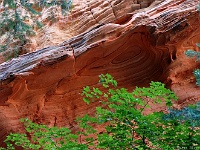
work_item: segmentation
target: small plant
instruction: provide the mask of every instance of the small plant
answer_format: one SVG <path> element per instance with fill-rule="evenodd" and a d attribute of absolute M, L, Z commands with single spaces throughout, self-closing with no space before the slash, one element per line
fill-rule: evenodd
<path fill-rule="evenodd" d="M 180 110 L 174 109 L 169 109 L 169 114 L 164 115 L 164 119 L 168 120 L 172 119 L 177 121 L 180 122 L 186 122 L 192 127 L 199 127 L 200 125 L 200 102 L 196 103 L 198 104 L 192 105 L 191 105 Z"/>
<path fill-rule="evenodd" d="M 74 134 L 72 134 L 70 130 L 68 128 L 62 127 L 64 128 L 52 127 L 48 127 L 44 125 L 39 125 L 30 121 L 29 119 L 21 119 L 21 120 L 24 124 L 26 130 L 26 134 L 14 133 L 10 133 L 7 137 L 5 141 L 8 150 L 15 150 L 15 146 L 20 146 L 24 149 L 27 150 L 31 149 L 36 150 L 42 149 L 43 150 L 62 150 L 66 149 L 75 150 L 84 150 L 88 149 L 86 145 L 84 144 L 79 144 L 78 141 L 78 135 Z M 1 150 L 5 150 L 5 148 L 0 148 Z"/>
<path fill-rule="evenodd" d="M 172 135 L 174 133 L 175 133 L 174 136 L 169 136 L 165 138 L 167 139 L 163 141 L 164 144 L 166 140 L 173 141 L 173 145 L 177 143 L 177 148 L 184 149 L 189 149 L 187 150 L 194 149 L 199 149 L 200 147 L 200 128 L 199 130 L 200 124 L 200 103 L 198 103 L 194 105 L 189 105 L 189 106 L 184 108 L 180 110 L 174 109 L 169 109 L 169 114 L 165 114 L 163 117 L 164 122 L 162 123 L 165 124 L 167 123 L 168 128 L 165 132 Z M 168 125 L 172 124 L 171 125 L 171 126 Z"/>
<path fill-rule="evenodd" d="M 193 50 L 187 50 L 186 52 L 185 50 L 185 55 L 188 57 L 196 57 L 196 61 L 199 61 L 200 59 L 200 52 L 197 52 Z M 195 69 L 193 72 L 194 75 L 196 79 L 196 85 L 199 86 L 200 86 L 200 69 Z M 195 44 L 199 47 L 200 47 L 200 43 Z"/>
<path fill-rule="evenodd" d="M 79 127 L 75 133 L 71 133 L 71 131 L 65 127 L 61 128 L 54 127 L 50 128 L 44 125 L 40 125 L 33 123 L 27 119 L 21 119 L 24 123 L 26 131 L 26 134 L 15 133 L 11 133 L 7 137 L 5 141 L 7 145 L 7 149 L 12 150 L 16 146 L 20 146 L 26 149 L 33 149 L 62 150 L 66 149 L 73 150 L 103 149 L 112 150 L 124 150 L 131 149 L 135 150 L 160 149 L 166 150 L 185 149 L 199 149 L 200 147 L 199 116 L 200 118 L 199 109 L 199 104 L 185 108 L 182 110 L 174 110 L 170 108 L 172 105 L 172 100 L 177 100 L 177 98 L 173 92 L 165 88 L 164 84 L 157 82 L 151 82 L 149 87 L 144 87 L 142 88 L 136 87 L 134 91 L 130 92 L 124 88 L 118 88 L 116 82 L 111 75 L 107 74 L 105 75 L 100 75 L 100 82 L 104 88 L 101 90 L 95 87 L 91 88 L 88 86 L 83 89 L 82 95 L 85 96 L 84 100 L 88 105 L 94 102 L 99 103 L 99 107 L 96 107 L 96 112 L 91 116 L 87 114 L 82 117 L 77 118 L 77 120 Z M 169 108 L 169 114 L 165 114 L 162 112 L 155 112 L 145 115 L 144 114 L 145 109 L 150 108 L 150 104 L 151 102 L 159 104 L 165 103 Z M 95 127 L 102 127 L 102 132 L 98 131 Z"/>

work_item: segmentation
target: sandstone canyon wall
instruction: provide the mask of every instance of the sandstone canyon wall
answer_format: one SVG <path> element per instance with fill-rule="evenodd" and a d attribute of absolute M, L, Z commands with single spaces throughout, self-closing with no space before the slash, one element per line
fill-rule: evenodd
<path fill-rule="evenodd" d="M 6 135 L 11 131 L 22 131 L 23 127 L 19 120 L 21 118 L 28 118 L 38 123 L 42 123 L 51 126 L 67 126 L 71 128 L 75 128 L 74 118 L 77 116 L 93 112 L 98 102 L 88 106 L 83 102 L 80 94 L 84 86 L 88 85 L 93 86 L 99 86 L 98 81 L 98 76 L 103 73 L 109 73 L 114 76 L 121 86 L 125 87 L 131 90 L 136 86 L 146 86 L 151 80 L 163 82 L 177 94 L 179 101 L 174 105 L 178 107 L 183 106 L 187 103 L 193 103 L 199 101 L 200 97 L 200 88 L 195 85 L 195 80 L 192 74 L 193 69 L 200 67 L 200 63 L 197 62 L 184 56 L 184 50 L 191 49 L 199 50 L 195 45 L 200 39 L 200 23 L 196 6 L 200 0 L 164 0 L 158 1 L 144 0 L 140 2 L 127 0 L 100 0 L 90 1 L 84 0 L 74 2 L 75 7 L 69 16 L 73 17 L 75 21 L 74 25 L 71 29 L 73 37 L 57 45 L 44 48 L 21 56 L 1 64 L 0 69 L 0 145 L 3 145 L 3 141 Z M 71 23 L 70 20 L 63 20 L 58 24 L 64 27 Z M 162 108 L 154 107 L 154 110 L 166 109 L 164 105 Z"/>

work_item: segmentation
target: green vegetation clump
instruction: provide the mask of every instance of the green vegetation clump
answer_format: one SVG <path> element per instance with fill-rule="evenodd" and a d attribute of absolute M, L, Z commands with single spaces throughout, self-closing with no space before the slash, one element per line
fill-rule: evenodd
<path fill-rule="evenodd" d="M 180 110 L 174 109 L 169 109 L 169 114 L 164 115 L 164 119 L 169 120 L 171 119 L 181 123 L 182 122 L 187 122 L 192 128 L 199 127 L 200 127 L 200 102 L 196 103 L 198 104 L 193 105 L 189 105 L 189 106 L 184 108 Z"/>
<path fill-rule="evenodd" d="M 44 8 L 47 8 L 51 6 L 57 6 L 61 8 L 63 14 L 67 14 L 69 10 L 72 3 L 72 0 L 48 0 L 50 1 L 42 0 L 37 1 L 25 0 L 2 0 L 0 4 L 1 11 L 0 14 L 0 31 L 1 41 L 3 45 L 0 45 L 0 52 L 9 51 L 10 51 L 10 55 L 12 54 L 13 56 L 6 56 L 9 57 L 16 57 L 19 55 L 19 51 L 21 50 L 23 46 L 29 42 L 29 37 L 35 35 L 35 29 L 38 28 L 43 28 L 43 24 L 37 19 L 42 15 L 41 13 Z M 51 14 L 48 19 L 50 19 L 54 18 L 54 14 L 52 11 Z"/>
<path fill-rule="evenodd" d="M 166 150 L 187 149 L 189 150 L 194 149 L 200 149 L 200 140 L 199 119 L 200 115 L 199 104 L 187 107 L 181 110 L 175 110 L 171 108 L 172 104 L 172 100 L 177 100 L 177 98 L 173 92 L 165 88 L 164 84 L 157 82 L 151 82 L 149 87 L 144 87 L 142 88 L 136 87 L 134 91 L 130 92 L 126 89 L 117 87 L 117 82 L 113 79 L 111 75 L 108 74 L 104 75 L 100 75 L 100 82 L 105 90 L 102 90 L 98 88 L 88 86 L 84 88 L 82 94 L 84 97 L 84 101 L 89 105 L 94 102 L 99 103 L 99 107 L 96 107 L 96 112 L 91 116 L 87 114 L 82 117 L 77 118 L 77 122 L 79 126 L 76 132 L 71 132 L 68 128 L 48 127 L 44 125 L 39 125 L 32 122 L 28 119 L 22 119 L 27 133 L 10 133 L 7 137 L 5 141 L 9 150 L 15 149 L 14 146 L 20 146 L 26 149 L 65 150 L 67 149 L 74 150 L 103 149 L 112 150 L 124 150 L 131 149 L 135 150 L 160 149 Z M 150 108 L 150 103 L 157 103 L 157 105 L 165 103 L 165 105 L 169 107 L 169 113 L 167 114 L 160 112 L 153 112 L 146 115 L 144 113 L 145 109 Z M 104 129 L 99 134 L 95 127 L 101 127 Z M 2 148 L 0 149 L 5 150 L 6 148 Z"/>
<path fill-rule="evenodd" d="M 197 52 L 193 50 L 187 50 L 186 52 L 185 50 L 185 55 L 188 57 L 196 57 L 196 61 L 199 61 L 200 59 L 200 52 Z M 195 69 L 193 72 L 194 75 L 196 79 L 196 85 L 199 86 L 200 86 L 200 69 Z M 200 43 L 195 44 L 199 47 L 200 47 Z"/>

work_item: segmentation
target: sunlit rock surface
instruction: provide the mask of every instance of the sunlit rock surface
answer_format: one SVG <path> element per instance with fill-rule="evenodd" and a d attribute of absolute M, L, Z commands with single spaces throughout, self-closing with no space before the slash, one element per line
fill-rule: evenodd
<path fill-rule="evenodd" d="M 151 80 L 164 82 L 169 87 L 179 96 L 179 101 L 174 105 L 178 107 L 189 103 L 193 103 L 199 101 L 200 95 L 200 88 L 195 85 L 195 80 L 192 74 L 193 69 L 200 67 L 199 63 L 184 56 L 184 50 L 191 49 L 200 50 L 194 45 L 200 40 L 200 21 L 198 17 L 197 7 L 199 0 L 171 0 L 155 1 L 147 0 L 140 3 L 136 1 L 122 0 L 108 1 L 99 0 L 89 1 L 83 0 L 81 1 L 74 1 L 74 8 L 69 16 L 73 17 L 74 25 L 70 30 L 73 37 L 57 45 L 44 48 L 34 52 L 26 54 L 11 60 L 0 65 L 0 138 L 1 144 L 6 135 L 11 131 L 22 131 L 23 127 L 19 120 L 21 118 L 28 118 L 38 123 L 42 123 L 51 126 L 67 126 L 71 128 L 75 126 L 74 119 L 77 116 L 93 112 L 98 103 L 98 101 L 88 106 L 83 101 L 81 95 L 82 88 L 87 85 L 92 86 L 101 86 L 98 82 L 98 76 L 103 73 L 111 73 L 119 83 L 119 86 L 125 87 L 131 90 L 136 86 L 146 86 Z M 65 27 L 65 25 L 72 23 L 70 20 L 62 20 L 59 25 Z M 163 110 L 166 106 L 155 106 L 151 110 Z"/>

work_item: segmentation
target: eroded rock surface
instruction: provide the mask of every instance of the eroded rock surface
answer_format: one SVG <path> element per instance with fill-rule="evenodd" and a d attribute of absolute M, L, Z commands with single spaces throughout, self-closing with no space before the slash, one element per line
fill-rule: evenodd
<path fill-rule="evenodd" d="M 73 4 L 70 10 L 66 16 L 63 16 L 59 7 L 54 7 L 46 8 L 41 11 L 42 16 L 37 16 L 39 21 L 44 24 L 44 28 L 35 30 L 37 36 L 29 37 L 25 45 L 23 45 L 23 48 L 19 50 L 19 54 L 22 54 L 35 51 L 44 48 L 48 46 L 54 46 L 59 44 L 66 40 L 67 40 L 81 33 L 89 30 L 99 25 L 108 23 L 112 23 L 119 19 L 121 20 L 117 22 L 122 23 L 122 19 L 125 23 L 127 17 L 123 18 L 122 16 L 126 16 L 127 14 L 140 9 L 145 8 L 152 4 L 153 5 L 159 4 L 162 1 L 148 0 L 111 0 L 103 0 L 105 1 L 99 0 L 73 0 Z M 12 54 L 14 49 L 10 49 L 4 52 L 0 52 L 0 64 L 6 60 L 11 56 L 15 56 Z M 9 35 L 5 34 L 4 36 L 0 37 L 0 45 L 6 44 L 6 39 Z M 34 20 L 29 19 L 28 23 L 34 22 Z M 4 10 L 0 8 L 0 13 Z M 14 46 L 14 42 L 9 44 Z M 55 15 L 52 18 L 52 12 Z"/>
<path fill-rule="evenodd" d="M 6 135 L 11 131 L 23 131 L 23 126 L 18 119 L 27 117 L 36 122 L 46 124 L 50 126 L 67 126 L 71 128 L 75 126 L 74 121 L 75 117 L 87 113 L 92 113 L 98 104 L 98 102 L 88 106 L 84 103 L 80 94 L 83 86 L 100 86 L 98 83 L 98 76 L 103 73 L 109 73 L 114 76 L 121 86 L 126 87 L 131 90 L 136 86 L 145 86 L 152 80 L 165 82 L 179 97 L 179 103 L 183 103 L 187 101 L 199 101 L 200 94 L 199 89 L 195 84 L 195 80 L 192 75 L 192 70 L 200 66 L 197 62 L 184 56 L 183 52 L 190 48 L 196 49 L 195 44 L 200 38 L 200 31 L 198 13 L 196 7 L 199 1 L 182 0 L 176 1 L 172 0 L 158 1 L 153 3 L 147 0 L 149 7 L 144 9 L 135 11 L 135 1 L 117 1 L 99 1 L 86 2 L 88 1 L 81 1 L 88 6 L 81 5 L 77 12 L 76 16 L 80 23 L 76 28 L 79 34 L 64 42 L 56 46 L 52 46 L 30 53 L 20 56 L 19 58 L 13 59 L 0 65 L 0 77 L 1 81 L 0 90 L 0 138 L 1 144 Z M 100 8 L 111 4 L 115 13 L 112 14 L 110 9 L 105 10 Z M 152 108 L 155 110 L 165 109 L 165 106 Z M 94 14 L 87 15 L 87 9 Z M 93 25 L 92 17 L 96 21 Z M 85 18 L 91 15 L 91 18 Z M 114 17 L 118 14 L 118 18 Z"/>

